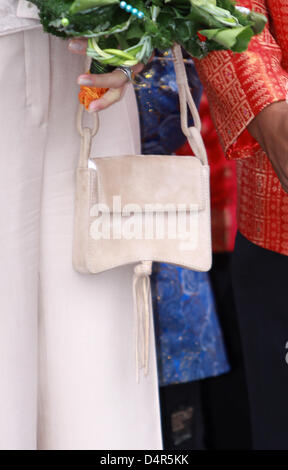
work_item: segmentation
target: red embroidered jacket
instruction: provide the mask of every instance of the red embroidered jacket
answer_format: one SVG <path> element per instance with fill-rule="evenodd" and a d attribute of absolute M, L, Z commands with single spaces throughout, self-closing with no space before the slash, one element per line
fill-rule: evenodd
<path fill-rule="evenodd" d="M 206 90 L 213 118 L 223 146 L 229 159 L 237 158 L 238 202 L 238 226 L 241 233 L 257 245 L 283 254 L 288 255 L 288 196 L 282 189 L 279 181 L 267 157 L 256 141 L 251 137 L 246 128 L 256 115 L 268 105 L 276 101 L 285 100 L 288 92 L 288 0 L 237 0 L 237 4 L 263 13 L 268 17 L 269 22 L 263 33 L 252 40 L 247 52 L 240 54 L 234 54 L 228 51 L 214 52 L 204 59 L 197 62 L 198 72 Z"/>

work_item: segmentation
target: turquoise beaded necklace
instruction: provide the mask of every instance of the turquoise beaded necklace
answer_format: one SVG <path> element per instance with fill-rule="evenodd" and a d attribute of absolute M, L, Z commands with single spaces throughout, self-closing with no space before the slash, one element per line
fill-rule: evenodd
<path fill-rule="evenodd" d="M 135 16 L 136 16 L 140 19 L 143 19 L 145 16 L 143 12 L 138 10 L 139 9 L 135 8 L 131 5 L 127 3 L 128 2 L 122 0 L 120 3 L 120 8 L 124 10 L 128 13 L 130 13 Z"/>

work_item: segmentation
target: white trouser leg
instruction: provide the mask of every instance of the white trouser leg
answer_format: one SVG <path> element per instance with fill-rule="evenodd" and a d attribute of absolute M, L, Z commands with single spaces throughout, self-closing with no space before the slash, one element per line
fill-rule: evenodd
<path fill-rule="evenodd" d="M 75 126 L 78 88 L 75 83 L 77 75 L 82 72 L 83 65 L 77 56 L 69 55 L 62 40 L 52 38 L 51 43 L 52 70 L 51 99 L 49 123 L 49 137 L 46 148 L 42 209 L 41 236 L 41 292 L 39 334 L 39 412 L 38 449 L 161 449 L 160 424 L 154 343 L 151 336 L 151 365 L 149 377 L 136 384 L 134 345 L 132 287 L 132 267 L 125 267 L 95 276 L 84 275 L 74 272 L 72 266 L 72 247 L 75 167 L 78 157 L 80 141 Z M 101 132 L 95 139 L 93 151 L 96 155 L 113 154 L 138 151 L 138 121 L 134 98 L 131 88 L 125 99 L 101 115 Z"/>
<path fill-rule="evenodd" d="M 43 148 L 46 138 L 46 125 L 45 114 L 47 110 L 48 97 L 45 93 L 46 85 L 41 91 L 41 84 L 36 85 L 32 91 L 29 82 L 30 59 L 27 55 L 28 37 L 23 32 L 0 37 L 0 91 L 1 95 L 0 106 L 0 254 L 1 279 L 0 284 L 0 450 L 36 449 L 37 419 L 37 329 L 39 246 L 39 232 L 43 160 L 44 152 Z M 39 37 L 37 47 L 43 50 L 47 50 L 47 38 Z M 41 72 L 45 75 L 45 67 Z"/>

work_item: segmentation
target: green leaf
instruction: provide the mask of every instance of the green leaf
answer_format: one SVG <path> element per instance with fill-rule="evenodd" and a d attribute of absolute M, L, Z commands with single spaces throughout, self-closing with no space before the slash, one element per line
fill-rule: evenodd
<path fill-rule="evenodd" d="M 143 29 L 141 28 L 139 23 L 135 23 L 131 25 L 126 34 L 126 38 L 129 40 L 130 39 L 141 39 L 139 38 L 143 37 Z"/>
<path fill-rule="evenodd" d="M 252 11 L 248 16 L 249 19 L 252 23 L 251 27 L 252 27 L 254 33 L 257 34 L 261 33 L 263 30 L 267 22 L 267 18 L 263 15 L 259 13 L 255 12 Z"/>
<path fill-rule="evenodd" d="M 243 27 L 232 28 L 226 29 L 209 29 L 200 30 L 200 33 L 208 38 L 206 39 L 212 40 L 228 49 L 231 49 L 235 52 L 241 52 L 246 51 L 250 41 L 254 34 L 250 26 L 245 26 Z"/>
<path fill-rule="evenodd" d="M 70 13 L 73 14 L 80 12 L 91 10 L 98 7 L 119 3 L 119 0 L 75 0 L 72 4 L 70 8 Z"/>

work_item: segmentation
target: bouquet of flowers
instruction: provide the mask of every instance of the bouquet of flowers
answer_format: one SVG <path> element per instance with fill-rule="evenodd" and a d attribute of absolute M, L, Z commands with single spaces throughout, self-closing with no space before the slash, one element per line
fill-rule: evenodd
<path fill-rule="evenodd" d="M 181 45 L 188 53 L 197 58 L 202 58 L 212 50 L 229 49 L 238 53 L 246 50 L 252 37 L 262 31 L 267 19 L 262 15 L 242 7 L 238 7 L 230 0 L 30 0 L 38 7 L 41 21 L 45 31 L 63 37 L 81 37 L 88 38 L 87 54 L 103 66 L 98 69 L 102 73 L 104 66 L 133 66 L 140 62 L 147 63 L 154 49 L 165 50 L 171 47 L 175 42 Z"/>

